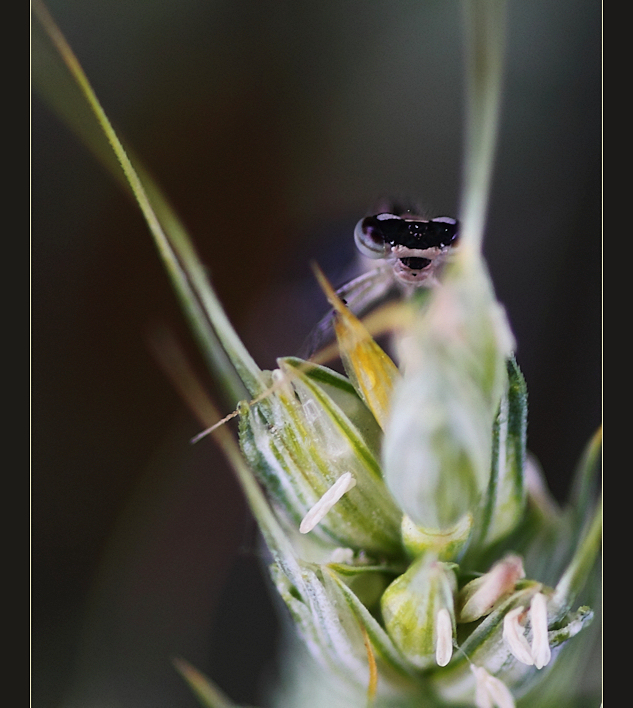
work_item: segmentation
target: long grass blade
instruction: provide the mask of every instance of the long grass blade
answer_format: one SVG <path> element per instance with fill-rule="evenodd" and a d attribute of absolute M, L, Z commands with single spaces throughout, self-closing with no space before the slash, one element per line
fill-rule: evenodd
<path fill-rule="evenodd" d="M 103 163 L 132 194 L 139 205 L 170 278 L 191 323 L 213 373 L 233 401 L 244 399 L 246 392 L 245 385 L 252 394 L 262 389 L 261 373 L 230 324 L 207 277 L 205 270 L 182 224 L 157 185 L 140 163 L 122 143 L 95 94 L 79 62 L 46 7 L 37 0 L 31 6 L 44 34 L 34 33 L 34 39 L 40 48 L 35 54 L 39 59 L 34 68 L 34 75 L 38 77 L 38 69 L 53 75 L 65 89 L 64 93 L 67 98 L 71 83 L 79 91 L 71 94 L 62 116 L 83 138 Z M 77 112 L 69 110 L 70 104 L 80 107 Z M 56 58 L 61 58 L 62 66 L 55 67 Z M 46 84 L 45 77 L 40 75 L 39 85 Z M 48 38 L 50 46 L 43 45 L 43 38 Z M 52 92 L 45 92 L 47 98 Z"/>
<path fill-rule="evenodd" d="M 460 239 L 464 253 L 470 250 L 480 252 L 482 244 L 499 123 L 505 44 L 506 0 L 464 0 L 465 73 L 466 89 L 466 120 L 462 194 Z"/>

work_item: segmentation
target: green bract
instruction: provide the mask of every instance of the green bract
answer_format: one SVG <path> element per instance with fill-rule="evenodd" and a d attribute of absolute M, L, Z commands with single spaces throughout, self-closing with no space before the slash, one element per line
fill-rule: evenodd
<path fill-rule="evenodd" d="M 500 306 L 495 300 L 483 265 L 479 259 L 467 260 L 459 256 L 442 286 L 416 319 L 413 327 L 400 342 L 401 357 L 404 375 L 394 393 L 391 416 L 386 431 L 383 450 L 385 476 L 393 493 L 403 509 L 416 525 L 440 533 L 453 527 L 466 515 L 475 513 L 489 482 L 491 471 L 491 432 L 503 391 L 507 386 L 506 361 L 511 352 L 512 339 Z"/>
<path fill-rule="evenodd" d="M 453 598 L 458 584 L 452 565 L 439 562 L 431 556 L 421 556 L 389 586 L 382 596 L 381 603 L 382 617 L 388 632 L 409 662 L 419 668 L 448 664 L 451 658 L 455 624 Z"/>
<path fill-rule="evenodd" d="M 259 403 L 241 407 L 240 440 L 246 458 L 278 507 L 297 528 L 308 512 L 344 474 L 350 474 L 354 485 L 333 507 L 315 528 L 314 535 L 329 543 L 364 551 L 375 556 L 398 556 L 402 551 L 399 531 L 401 514 L 382 479 L 379 463 L 366 441 L 367 437 L 375 442 L 378 429 L 373 419 L 347 381 L 342 377 L 321 367 L 305 366 L 298 360 L 279 360 L 280 368 L 271 375 L 272 393 Z M 350 411 L 358 426 L 346 415 L 345 410 Z"/>

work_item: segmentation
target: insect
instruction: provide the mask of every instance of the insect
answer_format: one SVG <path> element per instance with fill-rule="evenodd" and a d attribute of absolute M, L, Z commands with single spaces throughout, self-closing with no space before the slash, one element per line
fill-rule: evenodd
<path fill-rule="evenodd" d="M 458 239 L 458 223 L 455 219 L 443 216 L 427 219 L 406 212 L 402 214 L 385 212 L 360 219 L 354 231 L 355 243 L 361 254 L 371 259 L 385 259 L 392 265 L 394 277 L 403 284 L 417 286 L 434 284 L 437 271 L 444 261 L 449 251 Z"/>
<path fill-rule="evenodd" d="M 337 289 L 337 294 L 358 317 L 365 314 L 374 307 L 394 296 L 407 297 L 418 288 L 437 286 L 440 271 L 459 239 L 459 222 L 452 217 L 442 216 L 427 218 L 420 215 L 414 210 L 391 203 L 379 212 L 361 219 L 356 225 L 354 232 L 354 241 L 360 254 L 376 263 L 372 268 Z M 311 354 L 331 337 L 332 317 L 331 313 L 322 319 L 312 333 L 309 347 Z"/>

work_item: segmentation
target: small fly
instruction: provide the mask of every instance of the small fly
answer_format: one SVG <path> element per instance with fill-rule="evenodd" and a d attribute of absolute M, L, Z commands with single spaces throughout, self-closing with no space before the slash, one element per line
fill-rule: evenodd
<path fill-rule="evenodd" d="M 459 240 L 459 222 L 452 217 L 440 216 L 429 218 L 423 217 L 411 210 L 391 205 L 390 209 L 365 217 L 358 222 L 354 231 L 354 238 L 358 251 L 365 257 L 377 262 L 376 266 L 339 288 L 336 293 L 358 317 L 365 314 L 378 304 L 394 296 L 408 297 L 416 288 L 437 286 L 439 273 L 448 256 Z M 328 314 L 316 327 L 311 338 L 311 354 L 329 338 L 332 324 L 332 315 Z"/>

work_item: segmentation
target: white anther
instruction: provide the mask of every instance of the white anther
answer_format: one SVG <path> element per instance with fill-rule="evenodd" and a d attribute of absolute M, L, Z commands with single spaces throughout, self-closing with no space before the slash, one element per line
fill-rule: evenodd
<path fill-rule="evenodd" d="M 521 606 L 513 609 L 505 615 L 503 623 L 503 637 L 506 644 L 511 653 L 521 662 L 527 665 L 533 665 L 534 661 L 532 655 L 532 650 L 525 636 L 523 628 L 519 620 L 520 615 L 524 612 L 525 608 Z"/>
<path fill-rule="evenodd" d="M 537 593 L 532 599 L 530 606 L 529 615 L 532 628 L 532 639 L 531 652 L 535 667 L 540 669 L 547 665 L 551 658 L 551 650 L 549 645 L 546 598 L 542 593 Z"/>
<path fill-rule="evenodd" d="M 355 486 L 356 480 L 350 472 L 346 472 L 334 483 L 307 513 L 301 522 L 299 529 L 300 533 L 305 534 L 309 533 L 325 516 L 340 499 L 347 492 Z"/>
<path fill-rule="evenodd" d="M 452 638 L 452 623 L 449 611 L 445 608 L 441 608 L 437 613 L 435 626 L 436 634 L 436 642 L 435 651 L 436 663 L 440 666 L 446 666 L 449 662 L 452 656 L 453 647 Z"/>
<path fill-rule="evenodd" d="M 475 703 L 478 708 L 515 708 L 515 703 L 512 695 L 509 689 L 502 681 L 491 675 L 482 667 L 471 666 L 476 682 Z"/>
<path fill-rule="evenodd" d="M 534 665 L 537 669 L 541 669 L 548 664 L 551 658 L 551 649 L 549 644 L 548 633 L 546 598 L 542 593 L 536 593 L 532 599 L 529 610 L 529 616 L 532 632 L 532 644 L 528 643 L 523 627 L 520 622 L 520 617 L 524 611 L 524 607 L 516 607 L 505 615 L 503 625 L 503 637 L 508 648 L 517 659 L 527 665 Z"/>

